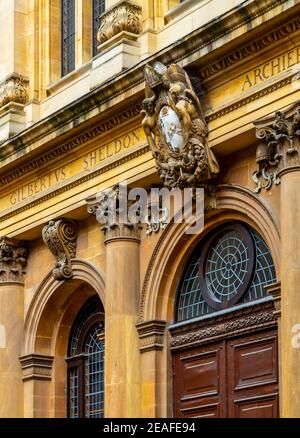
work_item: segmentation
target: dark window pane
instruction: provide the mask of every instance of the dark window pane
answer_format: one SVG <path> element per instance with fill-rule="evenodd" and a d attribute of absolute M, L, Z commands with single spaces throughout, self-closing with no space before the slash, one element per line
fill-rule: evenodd
<path fill-rule="evenodd" d="M 75 69 L 75 0 L 62 0 L 62 77 Z"/>
<path fill-rule="evenodd" d="M 97 48 L 98 44 L 97 39 L 97 33 L 100 26 L 100 18 L 103 13 L 104 13 L 105 9 L 105 0 L 93 0 L 93 55 L 94 57 L 97 53 Z"/>

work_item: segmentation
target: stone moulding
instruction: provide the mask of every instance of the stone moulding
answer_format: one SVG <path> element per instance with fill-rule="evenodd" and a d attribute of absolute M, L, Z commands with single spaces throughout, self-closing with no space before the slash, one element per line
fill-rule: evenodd
<path fill-rule="evenodd" d="M 139 334 L 140 342 L 140 351 L 143 352 L 156 350 L 161 351 L 163 348 L 163 344 L 166 325 L 166 321 L 156 320 L 150 320 L 152 321 L 147 321 L 137 324 L 137 330 Z"/>
<path fill-rule="evenodd" d="M 51 376 L 52 368 L 54 357 L 46 355 L 38 354 L 33 353 L 28 355 L 22 356 L 19 358 L 21 365 L 23 373 L 23 381 L 32 380 L 51 380 Z"/>
<path fill-rule="evenodd" d="M 56 264 L 52 272 L 54 278 L 59 281 L 69 279 L 73 276 L 71 259 L 76 257 L 76 241 L 78 233 L 78 229 L 76 221 L 67 219 L 59 219 L 54 221 L 50 221 L 42 230 L 42 236 L 44 241 L 57 260 Z"/>
<path fill-rule="evenodd" d="M 0 284 L 10 282 L 23 283 L 26 270 L 27 261 L 28 253 L 28 247 L 26 241 L 18 241 L 18 240 L 5 237 L 0 237 Z"/>
<path fill-rule="evenodd" d="M 256 330 L 260 328 L 275 327 L 277 323 L 274 313 L 273 303 L 268 302 L 264 304 L 256 305 L 228 313 L 228 314 L 217 317 L 212 322 L 206 319 L 204 319 L 196 323 L 187 323 L 186 326 L 170 328 L 171 336 L 171 350 L 184 348 L 188 345 L 192 346 L 221 339 L 225 337 L 230 337 L 244 333 L 249 333 L 249 330 Z"/>
<path fill-rule="evenodd" d="M 137 35 L 141 32 L 142 28 L 142 24 L 141 17 L 142 7 L 135 3 L 130 1 L 122 1 L 104 13 L 101 17 L 101 24 L 97 35 L 97 39 L 99 44 L 103 44 L 109 40 L 122 32 L 126 32 Z"/>
<path fill-rule="evenodd" d="M 70 141 L 58 146 L 21 166 L 14 170 L 1 176 L 0 179 L 0 187 L 25 176 L 42 166 L 47 165 L 60 157 L 103 134 L 117 127 L 122 123 L 125 123 L 139 115 L 142 106 L 139 104 L 122 112 L 116 116 L 101 123 L 91 129 L 85 131 L 77 136 L 73 137 Z"/>
<path fill-rule="evenodd" d="M 12 102 L 17 103 L 24 105 L 28 102 L 28 86 L 29 82 L 27 78 L 17 74 L 13 74 L 4 80 L 0 85 L 0 108 Z"/>

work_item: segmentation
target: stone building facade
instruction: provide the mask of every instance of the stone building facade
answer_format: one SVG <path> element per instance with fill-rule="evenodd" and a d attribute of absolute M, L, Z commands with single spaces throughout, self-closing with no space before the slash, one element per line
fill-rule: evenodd
<path fill-rule="evenodd" d="M 139 0 L 0 0 L 0 223 L 0 417 L 259 417 L 300 417 L 300 351 L 297 337 L 300 321 L 300 303 L 297 295 L 300 281 L 300 173 L 300 0 Z M 186 223 L 152 224 L 142 227 L 117 223 L 103 231 L 94 214 L 100 206 L 95 195 L 125 179 L 130 187 L 152 188 L 164 186 L 151 145 L 141 117 L 145 95 L 145 67 L 174 65 L 183 68 L 203 115 L 206 145 L 217 160 L 219 172 L 209 184 L 204 184 L 208 201 L 205 211 L 204 228 L 198 234 L 186 234 Z"/>

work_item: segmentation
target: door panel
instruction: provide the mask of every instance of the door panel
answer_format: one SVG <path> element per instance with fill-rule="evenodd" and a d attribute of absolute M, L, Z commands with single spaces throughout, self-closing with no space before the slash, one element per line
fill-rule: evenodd
<path fill-rule="evenodd" d="M 268 415 L 277 416 L 278 371 L 277 368 L 277 340 L 276 331 L 271 331 L 261 334 L 244 337 L 227 343 L 227 353 L 228 363 L 233 365 L 228 367 L 229 416 L 234 417 L 254 417 L 261 416 L 265 417 Z M 261 397 L 267 396 L 267 403 Z"/>
<path fill-rule="evenodd" d="M 174 399 L 177 400 L 174 413 L 176 417 L 188 417 L 193 416 L 206 417 L 220 417 L 225 415 L 225 405 L 223 400 L 224 394 L 225 368 L 225 344 L 222 342 L 206 348 L 207 349 L 194 349 L 174 355 L 174 379 L 176 383 L 174 387 Z"/>
<path fill-rule="evenodd" d="M 264 333 L 241 337 L 233 340 L 219 342 L 208 346 L 190 349 L 173 355 L 174 385 L 174 417 L 239 417 L 246 418 L 265 417 L 278 417 L 277 331 L 269 330 Z"/>

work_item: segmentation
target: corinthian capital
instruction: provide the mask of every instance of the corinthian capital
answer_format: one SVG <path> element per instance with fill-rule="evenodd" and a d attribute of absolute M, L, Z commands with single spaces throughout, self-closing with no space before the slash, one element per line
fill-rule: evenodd
<path fill-rule="evenodd" d="M 63 280 L 73 278 L 71 259 L 76 256 L 76 241 L 78 233 L 77 223 L 73 220 L 65 219 L 51 220 L 42 230 L 42 236 L 44 241 L 57 260 L 56 264 L 52 272 L 53 276 L 56 280 Z"/>
<path fill-rule="evenodd" d="M 99 193 L 96 198 L 91 198 L 87 200 L 89 213 L 96 216 L 97 221 L 103 225 L 102 230 L 105 236 L 105 243 L 106 243 L 112 240 L 121 239 L 140 241 L 140 231 L 143 227 L 139 221 L 130 221 L 128 217 L 128 209 L 131 205 L 128 205 L 127 192 L 122 190 L 122 185 L 109 189 Z"/>
<path fill-rule="evenodd" d="M 257 186 L 256 192 L 260 192 L 263 189 L 269 190 L 273 184 L 279 184 L 281 175 L 285 172 L 293 171 L 300 168 L 300 102 L 298 101 L 284 111 L 277 112 L 271 116 L 254 122 L 256 129 L 256 137 L 261 141 L 257 148 L 256 156 L 256 160 L 259 166 L 258 170 L 254 171 L 253 178 Z"/>
<path fill-rule="evenodd" d="M 13 239 L 5 237 L 0 237 L 0 283 L 11 282 L 15 282 L 19 283 L 24 281 L 24 275 L 26 271 L 27 258 L 28 254 L 28 250 L 26 242 Z"/>

